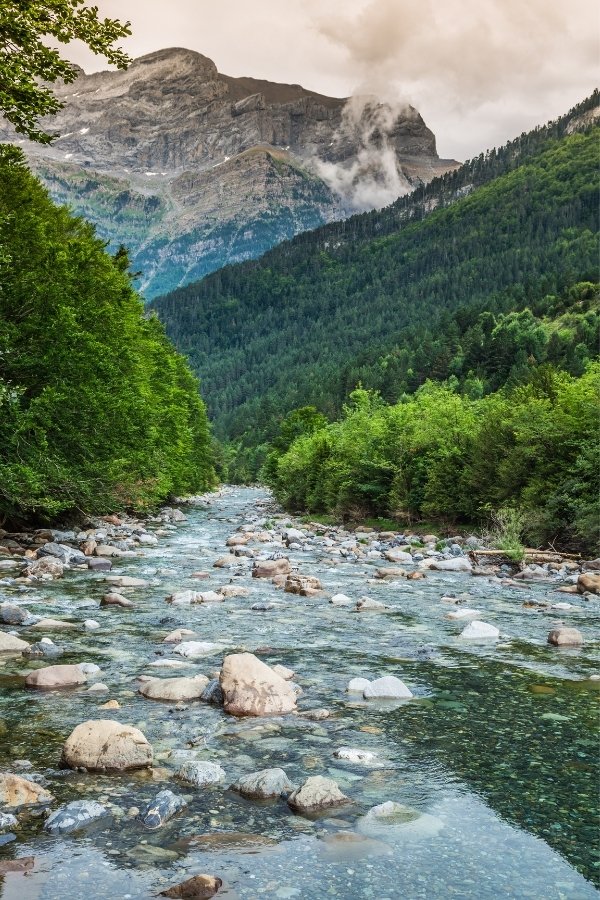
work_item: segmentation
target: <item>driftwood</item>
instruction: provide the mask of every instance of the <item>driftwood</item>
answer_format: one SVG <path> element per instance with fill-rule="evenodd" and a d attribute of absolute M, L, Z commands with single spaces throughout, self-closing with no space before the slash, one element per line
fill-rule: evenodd
<path fill-rule="evenodd" d="M 525 559 L 529 562 L 554 562 L 559 563 L 565 559 L 577 560 L 581 559 L 581 554 L 561 553 L 554 551 L 546 551 L 529 548 L 525 548 L 524 553 Z M 501 550 L 472 550 L 469 555 L 474 558 L 481 556 L 496 557 L 509 560 L 508 554 Z"/>

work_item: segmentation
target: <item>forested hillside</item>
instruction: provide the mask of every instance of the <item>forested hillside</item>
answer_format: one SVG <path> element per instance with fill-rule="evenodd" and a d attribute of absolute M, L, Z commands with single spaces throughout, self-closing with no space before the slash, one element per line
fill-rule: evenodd
<path fill-rule="evenodd" d="M 105 512 L 115 508 L 149 508 L 172 494 L 203 490 L 213 483 L 208 422 L 196 380 L 183 357 L 175 352 L 156 317 L 145 317 L 143 304 L 132 288 L 126 251 L 109 255 L 89 224 L 52 204 L 45 190 L 28 170 L 18 149 L 0 145 L 0 519 L 11 521 L 54 516 L 67 511 Z"/>
<path fill-rule="evenodd" d="M 359 382 L 380 390 L 389 402 L 415 389 L 428 377 L 443 379 L 453 376 L 472 392 L 493 390 L 530 363 L 549 361 L 579 375 L 594 347 L 594 311 L 586 310 L 577 325 L 559 326 L 560 312 L 547 298 L 563 297 L 575 283 L 595 280 L 597 268 L 597 146 L 599 129 L 590 126 L 585 115 L 598 106 L 597 93 L 563 118 L 476 159 L 381 212 L 367 214 L 301 236 L 273 250 L 256 262 L 229 267 L 195 284 L 158 300 L 153 303 L 171 336 L 202 378 L 218 434 L 253 446 L 272 439 L 277 420 L 294 407 L 313 404 L 330 417 L 338 416 L 348 392 Z"/>

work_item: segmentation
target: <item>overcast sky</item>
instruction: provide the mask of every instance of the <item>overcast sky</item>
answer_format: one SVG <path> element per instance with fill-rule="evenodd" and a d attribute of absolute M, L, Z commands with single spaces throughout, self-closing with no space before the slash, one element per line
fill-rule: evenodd
<path fill-rule="evenodd" d="M 332 96 L 348 96 L 354 93 L 376 93 L 388 100 L 408 101 L 417 107 L 438 138 L 438 154 L 463 160 L 562 113 L 591 92 L 599 80 L 600 33 L 596 0 L 251 0 L 95 0 L 103 15 L 131 20 L 133 36 L 122 44 L 135 57 L 161 48 L 179 46 L 196 50 L 213 59 L 222 73 L 237 76 L 245 75 L 301 85 Z M 89 72 L 105 68 L 104 62 L 82 47 L 69 47 L 69 57 Z"/>

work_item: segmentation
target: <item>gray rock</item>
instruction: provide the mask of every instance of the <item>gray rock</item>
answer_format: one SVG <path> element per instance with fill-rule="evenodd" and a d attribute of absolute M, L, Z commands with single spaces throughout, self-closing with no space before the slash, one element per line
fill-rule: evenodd
<path fill-rule="evenodd" d="M 202 701 L 210 703 L 214 705 L 222 706 L 224 698 L 219 679 L 216 678 L 209 681 L 209 682 L 204 689 L 200 697 Z"/>
<path fill-rule="evenodd" d="M 111 560 L 105 557 L 88 557 L 87 560 L 88 569 L 95 571 L 110 571 L 112 568 L 112 564 Z"/>
<path fill-rule="evenodd" d="M 22 651 L 22 656 L 29 658 L 58 658 L 63 654 L 64 650 L 48 639 L 42 639 L 41 641 L 30 644 L 26 649 Z"/>
<path fill-rule="evenodd" d="M 0 608 L 0 621 L 5 624 L 12 625 L 20 625 L 25 623 L 30 618 L 30 614 L 24 608 L 8 603 L 4 603 Z"/>
<path fill-rule="evenodd" d="M 232 785 L 232 789 L 238 792 L 243 796 L 252 799 L 271 799 L 286 795 L 293 789 L 293 785 L 282 768 L 269 768 L 240 778 L 236 783 Z"/>
<path fill-rule="evenodd" d="M 412 698 L 413 694 L 401 680 L 394 676 L 385 676 L 372 682 L 365 687 L 362 696 L 366 699 L 399 700 Z"/>
<path fill-rule="evenodd" d="M 196 787 L 203 787 L 212 784 L 218 783 L 224 780 L 226 776 L 225 771 L 218 764 L 207 761 L 200 761 L 190 760 L 183 763 L 175 776 L 181 780 Z"/>
<path fill-rule="evenodd" d="M 557 646 L 579 646 L 583 644 L 584 640 L 580 631 L 574 628 L 568 627 L 560 627 L 550 631 L 548 638 L 548 643 Z"/>
<path fill-rule="evenodd" d="M 430 568 L 434 570 L 443 571 L 450 571 L 459 572 L 461 571 L 470 572 L 472 568 L 471 562 L 466 557 L 462 556 L 463 557 L 454 557 L 450 559 L 442 559 L 433 561 Z"/>
<path fill-rule="evenodd" d="M 108 810 L 98 802 L 94 801 L 81 800 L 72 802 L 52 813 L 46 821 L 44 828 L 52 834 L 66 834 L 84 828 L 91 823 L 109 815 Z"/>
<path fill-rule="evenodd" d="M 147 828 L 153 830 L 161 827 L 179 811 L 187 805 L 186 799 L 166 789 L 159 792 L 153 800 L 149 802 L 145 808 L 141 811 L 138 817 L 139 821 Z"/>
<path fill-rule="evenodd" d="M 12 828 L 18 825 L 18 820 L 13 814 L 0 812 L 0 830 L 5 830 L 9 828 Z"/>
<path fill-rule="evenodd" d="M 295 811 L 302 813 L 314 813 L 325 809 L 342 805 L 350 802 L 349 798 L 341 792 L 336 782 L 331 779 L 320 776 L 314 776 L 308 778 L 301 786 L 292 792 L 288 798 L 288 804 Z"/>
<path fill-rule="evenodd" d="M 87 563 L 87 558 L 84 553 L 79 550 L 69 546 L 52 541 L 45 544 L 38 549 L 38 557 L 51 556 L 56 558 L 66 565 L 76 565 L 82 563 Z M 73 539 L 75 538 L 73 533 Z"/>

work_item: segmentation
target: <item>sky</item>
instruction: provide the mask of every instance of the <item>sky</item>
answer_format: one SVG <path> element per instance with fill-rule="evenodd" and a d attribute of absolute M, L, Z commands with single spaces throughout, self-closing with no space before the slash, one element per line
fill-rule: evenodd
<path fill-rule="evenodd" d="M 436 136 L 439 156 L 462 161 L 561 114 L 589 94 L 600 81 L 600 20 L 596 0 L 317 0 L 137 0 L 95 0 L 103 16 L 131 21 L 132 35 L 121 44 L 134 58 L 165 47 L 187 47 L 212 58 L 222 73 L 298 84 L 320 93 L 341 97 L 368 93 L 393 102 L 414 104 Z M 86 49 L 73 43 L 66 54 L 88 72 L 106 68 L 105 62 Z"/>

